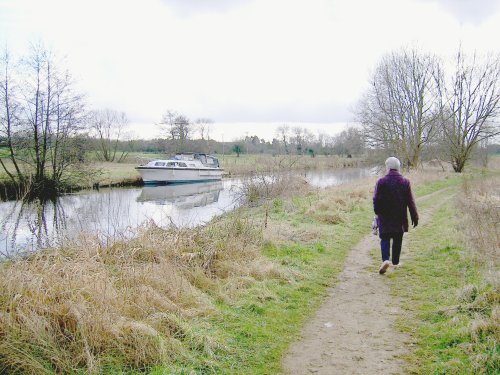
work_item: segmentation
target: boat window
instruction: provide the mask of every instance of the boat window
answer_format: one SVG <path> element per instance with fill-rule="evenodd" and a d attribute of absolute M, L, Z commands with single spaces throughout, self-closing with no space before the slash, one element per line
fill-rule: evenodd
<path fill-rule="evenodd" d="M 155 162 L 155 164 L 153 165 L 158 166 L 165 166 L 165 163 L 163 162 Z"/>
<path fill-rule="evenodd" d="M 194 167 L 192 168 L 196 167 L 196 165 L 191 163 L 190 162 L 189 167 Z"/>
<path fill-rule="evenodd" d="M 174 162 L 168 162 L 167 165 L 169 167 L 175 167 L 176 165 L 176 163 Z"/>
<path fill-rule="evenodd" d="M 177 163 L 179 167 L 185 167 L 183 168 L 187 167 L 186 163 L 183 162 L 179 162 Z"/>

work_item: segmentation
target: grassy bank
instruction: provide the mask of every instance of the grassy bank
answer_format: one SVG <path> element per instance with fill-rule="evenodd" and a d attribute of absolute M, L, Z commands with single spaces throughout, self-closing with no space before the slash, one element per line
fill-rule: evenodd
<path fill-rule="evenodd" d="M 405 263 L 401 272 L 391 273 L 393 292 L 404 298 L 407 313 L 399 323 L 399 328 L 411 335 L 414 341 L 414 349 L 408 356 L 410 374 L 497 374 L 500 367 L 500 358 L 498 345 L 500 338 L 500 313 L 499 254 L 500 250 L 499 223 L 500 181 L 498 177 L 481 177 L 474 179 L 466 178 L 452 190 L 435 196 L 421 204 L 422 209 L 434 207 L 435 211 L 430 222 L 424 223 L 413 235 L 408 246 L 412 255 Z"/>
<path fill-rule="evenodd" d="M 256 174 L 307 170 L 312 169 L 333 169 L 355 167 L 363 165 L 363 161 L 359 159 L 345 158 L 334 156 L 317 156 L 313 158 L 306 156 L 289 155 L 283 156 L 241 154 L 239 158 L 235 155 L 218 155 L 220 163 L 226 177 L 251 175 Z M 104 162 L 95 160 L 95 154 L 88 157 L 88 162 L 73 166 L 67 172 L 64 179 L 65 191 L 73 191 L 101 187 L 124 186 L 135 186 L 142 185 L 142 180 L 135 167 L 146 163 L 151 160 L 168 157 L 167 155 L 157 154 L 132 153 L 122 162 Z M 16 189 L 11 180 L 1 167 L 0 172 L 0 199 L 17 199 L 19 194 L 16 195 Z M 3 161 L 10 170 L 14 170 L 9 159 Z M 29 168 L 26 164 L 23 168 Z"/>
<path fill-rule="evenodd" d="M 151 223 L 139 229 L 135 239 L 106 247 L 87 235 L 72 246 L 45 251 L 28 258 L 2 264 L 0 271 L 0 371 L 11 373 L 90 373 L 143 372 L 157 374 L 223 373 L 240 374 L 276 373 L 280 371 L 281 359 L 289 343 L 297 337 L 304 322 L 316 309 L 343 266 L 347 253 L 360 238 L 369 232 L 372 215 L 371 196 L 375 178 L 350 186 L 320 190 L 310 189 L 301 182 L 285 181 L 287 196 L 264 197 L 261 206 L 240 209 L 203 227 L 190 230 L 164 229 Z M 416 194 L 427 194 L 457 183 L 458 179 L 444 174 L 411 175 Z"/>
<path fill-rule="evenodd" d="M 361 159 L 343 158 L 336 156 L 319 156 L 312 158 L 309 156 L 298 156 L 294 155 L 282 156 L 241 154 L 238 158 L 236 155 L 218 155 L 221 167 L 224 169 L 225 176 L 239 176 L 263 173 L 270 173 L 280 171 L 305 170 L 308 169 L 334 169 L 360 166 L 362 163 Z M 94 163 L 94 167 L 101 172 L 97 182 L 102 186 L 121 183 L 129 183 L 137 181 L 140 177 L 135 167 L 148 161 L 157 158 L 164 158 L 166 155 L 156 154 L 131 154 L 123 163 L 110 163 L 98 162 Z"/>

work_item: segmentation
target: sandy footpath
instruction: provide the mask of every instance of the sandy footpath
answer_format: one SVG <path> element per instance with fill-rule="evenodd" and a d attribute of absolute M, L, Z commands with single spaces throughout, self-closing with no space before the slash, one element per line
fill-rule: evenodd
<path fill-rule="evenodd" d="M 351 251 L 347 258 L 346 265 L 334 287 L 329 290 L 326 300 L 314 316 L 305 326 L 300 340 L 292 344 L 283 362 L 284 374 L 404 374 L 402 356 L 408 349 L 411 338 L 397 330 L 394 326 L 397 317 L 402 315 L 401 302 L 398 298 L 390 295 L 390 283 L 395 281 L 377 273 L 381 261 L 374 261 L 370 253 L 373 249 L 379 249 L 379 237 L 369 233 Z M 412 230 L 404 236 L 401 263 L 409 256 L 406 246 Z M 429 212 L 420 212 L 420 223 L 428 221 Z M 387 273 L 394 272 L 404 272 L 404 266 L 400 269 L 390 268 Z M 420 202 L 442 191 L 424 196 Z"/>
<path fill-rule="evenodd" d="M 410 339 L 395 329 L 394 324 L 396 317 L 401 314 L 400 301 L 389 295 L 389 287 L 387 278 L 367 268 L 373 265 L 373 259 L 368 252 L 378 247 L 378 237 L 371 234 L 362 239 L 350 253 L 343 271 L 336 286 L 330 290 L 326 302 L 321 306 L 316 315 L 303 329 L 302 339 L 292 345 L 288 354 L 284 361 L 285 374 L 373 374 L 377 373 L 394 374 L 402 373 L 403 361 L 393 358 L 405 353 L 406 344 Z M 390 268 L 388 272 L 398 272 L 403 270 L 392 271 Z M 405 250 L 403 242 L 403 255 Z"/>

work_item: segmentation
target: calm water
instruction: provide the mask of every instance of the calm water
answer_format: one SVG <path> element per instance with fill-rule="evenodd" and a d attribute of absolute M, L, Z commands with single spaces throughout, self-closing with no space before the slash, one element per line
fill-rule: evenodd
<path fill-rule="evenodd" d="M 104 243 L 109 243 L 121 238 L 133 236 L 137 227 L 151 220 L 161 226 L 174 225 L 178 227 L 196 226 L 207 222 L 215 216 L 234 209 L 237 205 L 238 188 L 243 181 L 236 179 L 226 179 L 216 182 L 158 186 L 147 186 L 140 188 L 107 189 L 63 196 L 55 202 L 48 202 L 42 206 L 38 204 L 24 204 L 18 201 L 13 201 L 0 203 L 0 257 L 8 257 L 22 251 L 30 251 L 50 246 L 60 245 L 85 233 L 96 236 Z M 374 174 L 372 170 L 360 168 L 352 169 L 307 172 L 301 175 L 314 186 L 323 187 L 343 184 Z"/>

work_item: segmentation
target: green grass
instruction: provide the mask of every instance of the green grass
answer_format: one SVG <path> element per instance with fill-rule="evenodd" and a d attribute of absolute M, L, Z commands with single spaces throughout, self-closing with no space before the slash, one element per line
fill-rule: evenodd
<path fill-rule="evenodd" d="M 162 367 L 142 369 L 153 374 L 191 374 L 191 370 L 198 374 L 272 374 L 280 372 L 282 359 L 290 343 L 296 340 L 306 320 L 313 315 L 326 296 L 327 288 L 335 283 L 335 278 L 343 268 L 347 254 L 358 241 L 369 232 L 372 216 L 371 200 L 369 194 L 359 195 L 347 188 L 312 193 L 291 199 L 279 198 L 270 203 L 270 225 L 279 225 L 290 229 L 290 238 L 268 238 L 259 249 L 263 255 L 279 267 L 283 274 L 276 277 L 241 277 L 236 285 L 225 285 L 223 280 L 212 280 L 220 284 L 221 290 L 206 288 L 207 295 L 213 300 L 214 312 L 193 318 L 180 315 L 170 319 L 173 337 L 181 343 L 178 354 Z M 460 284 L 452 279 L 446 279 L 449 273 L 459 278 L 461 272 L 453 273 L 451 269 L 440 269 L 420 279 L 429 269 L 416 258 L 405 264 L 405 273 L 391 275 L 403 286 L 400 290 L 407 298 L 416 298 L 414 306 L 423 306 L 422 317 L 415 312 L 415 317 L 409 331 L 416 332 L 422 327 L 421 319 L 428 319 L 429 324 L 439 324 L 443 316 L 429 316 L 435 307 L 426 305 L 428 296 L 433 301 L 441 297 L 428 294 L 446 286 L 446 292 Z M 428 223 L 423 223 L 413 238 L 422 253 L 431 251 L 433 257 L 444 259 L 443 265 L 463 260 L 453 242 L 447 240 L 457 238 L 453 232 L 439 243 L 440 231 Z M 333 202 L 327 200 L 333 195 L 346 201 L 342 213 L 343 220 L 336 225 L 325 223 L 322 213 L 331 211 Z M 418 195 L 428 194 L 450 185 L 457 185 L 459 179 L 450 178 L 442 183 L 437 181 L 413 186 Z M 110 358 L 103 373 L 138 373 L 139 369 L 124 369 L 125 358 Z M 242 211 L 242 214 L 264 224 L 264 206 Z M 437 205 L 443 198 L 453 193 L 447 190 L 422 203 L 419 207 L 423 209 Z M 453 211 L 444 211 L 441 216 L 436 215 L 433 224 L 445 225 Z M 455 340 L 449 332 L 447 341 L 441 342 L 436 347 L 447 345 Z M 329 204 L 322 212 L 318 203 L 322 200 Z M 433 244 L 432 251 L 425 246 L 429 243 Z M 415 294 L 412 288 L 419 289 L 421 294 Z M 224 288 L 232 290 L 232 294 L 225 293 Z M 416 360 L 410 359 L 416 366 L 421 364 Z M 472 272 L 470 278 L 476 277 Z"/>
<path fill-rule="evenodd" d="M 451 175 L 445 175 L 443 179 L 439 179 L 429 182 L 415 186 L 414 187 L 412 183 L 412 189 L 415 197 L 418 197 L 433 193 L 433 192 L 450 187 L 456 186 L 460 184 L 463 180 L 464 176 L 460 174 L 453 174 Z"/>
<path fill-rule="evenodd" d="M 326 290 L 335 283 L 335 278 L 343 268 L 347 254 L 358 241 L 369 232 L 372 217 L 371 200 L 367 197 L 350 212 L 345 213 L 345 221 L 337 225 L 329 225 L 315 219 L 315 215 L 306 215 L 306 210 L 317 201 L 318 195 L 295 197 L 288 202 L 278 198 L 272 202 L 270 212 L 271 220 L 290 225 L 296 233 L 314 231 L 321 236 L 309 242 L 296 240 L 283 243 L 265 242 L 261 251 L 265 256 L 284 267 L 291 276 L 287 279 L 270 279 L 259 281 L 252 281 L 236 300 L 229 303 L 218 301 L 217 306 L 218 314 L 216 319 L 211 319 L 199 324 L 210 327 L 205 333 L 221 343 L 221 350 L 213 356 L 194 350 L 189 360 L 177 362 L 170 366 L 157 369 L 152 374 L 172 373 L 177 374 L 189 374 L 193 369 L 196 373 L 237 374 L 274 374 L 280 372 L 282 359 L 290 343 L 298 339 L 300 331 L 307 319 L 313 315 L 326 296 Z M 456 186 L 460 181 L 460 177 L 417 185 L 415 190 L 420 195 L 429 194 L 449 186 Z M 421 208 L 430 207 L 451 192 L 446 191 L 423 203 Z M 254 209 L 251 215 L 259 217 L 263 216 L 262 209 Z M 293 211 L 287 210 L 287 205 L 293 205 Z"/>
<path fill-rule="evenodd" d="M 259 374 L 272 374 L 281 372 L 281 361 L 290 343 L 296 340 L 305 321 L 312 316 L 324 299 L 327 288 L 335 282 L 335 278 L 343 268 L 346 257 L 351 248 L 369 231 L 372 216 L 371 209 L 371 201 L 368 197 L 360 202 L 351 212 L 347 212 L 345 221 L 337 225 L 329 225 L 316 220 L 314 215 L 306 215 L 306 210 L 318 200 L 317 194 L 299 197 L 295 197 L 288 202 L 281 199 L 274 200 L 271 205 L 271 220 L 290 225 L 296 233 L 312 231 L 322 233 L 320 237 L 308 242 L 294 241 L 283 243 L 266 242 L 262 249 L 264 255 L 285 268 L 292 277 L 287 280 L 278 279 L 258 281 L 251 284 L 238 299 L 229 304 L 221 301 L 217 304 L 220 316 L 211 324 L 209 335 L 218 339 L 226 347 L 215 360 L 204 355 L 197 355 L 190 359 L 190 363 L 179 363 L 167 368 L 167 373 L 188 374 L 192 369 L 198 373 Z M 419 195 L 428 194 L 459 183 L 460 177 L 415 186 Z M 428 206 L 434 205 L 437 200 L 451 193 L 447 191 L 426 202 Z M 292 205 L 294 211 L 286 210 L 287 205 Z M 159 375 L 165 368 L 152 372 Z"/>
<path fill-rule="evenodd" d="M 368 200 L 351 212 L 347 221 L 340 225 L 328 225 L 303 218 L 303 212 L 315 197 L 303 197 L 293 199 L 295 209 L 293 213 L 284 214 L 282 204 L 276 203 L 271 214 L 271 219 L 286 221 L 299 231 L 306 232 L 313 228 L 322 233 L 321 237 L 308 242 L 297 241 L 284 243 L 265 242 L 262 249 L 264 255 L 282 266 L 288 277 L 252 281 L 239 297 L 230 302 L 218 301 L 217 306 L 218 313 L 216 319 L 208 319 L 204 324 L 210 328 L 206 333 L 222 344 L 223 350 L 211 357 L 200 351 L 194 351 L 188 362 L 184 361 L 154 370 L 153 374 L 171 373 L 178 374 L 189 374 L 193 369 L 196 373 L 249 374 L 272 374 L 281 372 L 282 358 L 290 343 L 297 339 L 301 329 L 307 318 L 311 316 L 325 298 L 327 288 L 333 284 L 335 276 L 342 270 L 346 256 L 351 249 L 367 231 L 370 221 L 370 206 Z"/>
<path fill-rule="evenodd" d="M 8 148 L 4 147 L 0 147 L 0 158 L 8 158 L 10 154 Z"/>
<path fill-rule="evenodd" d="M 409 240 L 408 247 L 412 253 L 405 261 L 402 271 L 390 273 L 392 292 L 404 298 L 407 314 L 399 320 L 398 327 L 412 336 L 416 344 L 415 349 L 407 357 L 410 373 L 425 374 L 497 374 L 500 367 L 498 347 L 498 327 L 495 334 L 490 322 L 481 330 L 478 337 L 474 336 L 474 331 L 471 327 L 485 319 L 490 319 L 493 306 L 498 306 L 499 294 L 493 291 L 491 285 L 485 282 L 465 245 L 463 237 L 457 229 L 458 221 L 452 198 L 443 202 L 444 194 L 440 194 L 422 203 L 422 209 L 437 207 L 431 221 L 422 224 Z M 477 291 L 477 296 L 468 300 L 464 300 L 464 287 Z"/>

